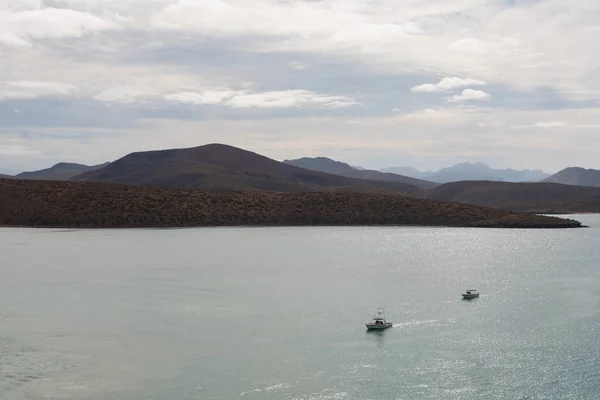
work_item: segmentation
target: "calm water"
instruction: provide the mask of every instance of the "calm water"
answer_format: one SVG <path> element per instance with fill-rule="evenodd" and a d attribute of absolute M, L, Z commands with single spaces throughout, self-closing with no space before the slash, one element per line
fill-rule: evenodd
<path fill-rule="evenodd" d="M 250 228 L 147 230 L 50 230 L 0 229 L 0 399 L 312 399 L 599 399 L 600 391 L 600 215 L 575 216 L 593 228 L 574 230 L 492 230 L 436 228 Z M 364 325 L 375 307 L 385 307 L 395 327 L 382 333 L 366 333 Z M 471 286 L 483 293 L 478 300 L 461 301 L 460 293 Z"/>

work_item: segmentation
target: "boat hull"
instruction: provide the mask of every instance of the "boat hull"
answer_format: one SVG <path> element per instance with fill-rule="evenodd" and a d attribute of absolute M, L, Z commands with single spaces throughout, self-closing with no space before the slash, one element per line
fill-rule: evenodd
<path fill-rule="evenodd" d="M 368 330 L 384 330 L 392 327 L 393 325 L 392 323 L 378 324 L 373 324 L 369 323 L 365 324 Z"/>
<path fill-rule="evenodd" d="M 472 295 L 463 294 L 463 299 L 471 299 L 478 298 L 479 296 L 479 294 L 470 294 Z"/>

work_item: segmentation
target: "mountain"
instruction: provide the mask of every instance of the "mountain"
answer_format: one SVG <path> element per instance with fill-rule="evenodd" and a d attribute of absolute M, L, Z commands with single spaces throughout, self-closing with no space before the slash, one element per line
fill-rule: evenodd
<path fill-rule="evenodd" d="M 588 169 L 577 167 L 570 167 L 560 171 L 557 173 L 545 179 L 544 182 L 551 182 L 572 185 L 600 187 L 600 170 Z"/>
<path fill-rule="evenodd" d="M 421 172 L 411 167 L 395 167 L 382 169 L 382 171 L 399 173 L 408 176 L 427 180 L 440 183 L 454 182 L 468 180 L 484 180 L 514 182 L 535 182 L 540 181 L 550 176 L 550 175 L 541 170 L 532 170 L 494 169 L 483 163 L 479 162 L 473 163 L 466 162 L 457 164 L 453 166 L 434 171 Z"/>
<path fill-rule="evenodd" d="M 420 171 L 412 167 L 389 167 L 380 169 L 381 172 L 389 173 L 393 173 L 409 177 L 420 179 L 428 179 L 428 177 L 433 175 L 436 171 Z"/>
<path fill-rule="evenodd" d="M 1 174 L 0 173 L 0 178 L 13 178 L 11 175 Z"/>
<path fill-rule="evenodd" d="M 68 180 L 73 177 L 82 173 L 102 168 L 109 164 L 108 162 L 100 165 L 90 166 L 73 163 L 67 163 L 61 162 L 49 168 L 41 170 L 21 173 L 15 176 L 15 178 L 23 179 L 44 180 Z"/>
<path fill-rule="evenodd" d="M 428 191 L 425 197 L 433 199 L 498 208 L 519 212 L 536 213 L 565 213 L 600 212 L 600 188 L 566 185 L 554 183 L 521 183 L 482 181 L 464 181 L 444 184 Z"/>
<path fill-rule="evenodd" d="M 343 176 L 360 179 L 406 183 L 423 188 L 431 188 L 437 186 L 436 183 L 391 173 L 386 173 L 378 171 L 365 169 L 358 169 L 347 164 L 324 157 L 317 157 L 313 158 L 305 157 L 303 158 L 288 160 L 284 160 L 283 163 L 307 169 Z"/>
<path fill-rule="evenodd" d="M 582 227 L 578 221 L 553 217 L 522 214 L 496 209 L 403 196 L 368 193 L 322 193 L 311 192 L 282 193 L 254 191 L 239 192 L 229 191 L 191 190 L 101 183 L 5 179 L 0 181 L 0 226 L 59 227 L 84 228 L 228 226 L 374 225 L 405 225 L 516 228 L 567 228 Z"/>
<path fill-rule="evenodd" d="M 423 190 L 416 186 L 401 182 L 374 181 L 344 177 L 305 169 L 277 161 L 249 151 L 222 144 L 211 144 L 192 148 L 149 151 L 132 153 L 100 169 L 83 173 L 71 179 L 75 181 L 102 182 L 197 189 L 286 191 L 293 192 L 308 191 L 394 192 L 392 193 L 419 194 Z"/>

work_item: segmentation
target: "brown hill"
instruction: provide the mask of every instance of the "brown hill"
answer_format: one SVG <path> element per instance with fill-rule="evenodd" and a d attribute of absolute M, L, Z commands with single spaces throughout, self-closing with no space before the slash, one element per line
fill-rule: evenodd
<path fill-rule="evenodd" d="M 0 174 L 0 178 L 4 178 L 7 179 L 12 178 L 12 176 L 4 174 Z"/>
<path fill-rule="evenodd" d="M 304 157 L 299 159 L 283 160 L 284 163 L 307 169 L 343 176 L 360 179 L 383 181 L 398 182 L 410 184 L 422 188 L 432 188 L 440 185 L 437 183 L 405 176 L 393 173 L 387 173 L 375 170 L 361 169 L 354 168 L 348 164 L 330 159 L 326 157 L 316 157 L 314 158 Z"/>
<path fill-rule="evenodd" d="M 521 214 L 495 209 L 395 195 L 347 193 L 281 193 L 252 191 L 244 192 L 193 190 L 96 183 L 0 179 L 0 225 L 9 226 L 54 227 L 163 227 L 230 226 L 369 225 L 411 225 L 479 227 L 542 228 L 556 228 L 581 227 L 580 223 L 572 220 L 534 215 Z"/>
<path fill-rule="evenodd" d="M 90 166 L 73 163 L 63 163 L 61 162 L 49 168 L 40 170 L 20 173 L 14 177 L 21 179 L 52 180 L 68 180 L 73 177 L 82 173 L 102 168 L 110 163 L 99 164 L 101 165 Z"/>
<path fill-rule="evenodd" d="M 132 153 L 116 161 L 101 169 L 76 176 L 71 180 L 78 181 L 116 183 L 163 187 L 173 187 L 193 189 L 244 190 L 250 189 L 287 192 L 314 191 L 388 192 L 412 194 L 422 194 L 422 189 L 405 183 L 361 180 L 309 170 L 279 162 L 255 153 L 227 145 L 217 144 L 211 144 L 192 148 L 140 152 Z"/>
<path fill-rule="evenodd" d="M 553 183 L 517 183 L 482 181 L 464 181 L 445 184 L 428 191 L 427 197 L 433 199 L 492 207 L 515 211 L 533 213 L 563 213 L 600 212 L 600 188 L 564 185 Z"/>
<path fill-rule="evenodd" d="M 600 187 L 600 170 L 590 169 L 586 169 L 578 167 L 570 167 L 560 171 L 544 180 L 544 182 L 560 183 L 562 184 L 583 186 Z"/>

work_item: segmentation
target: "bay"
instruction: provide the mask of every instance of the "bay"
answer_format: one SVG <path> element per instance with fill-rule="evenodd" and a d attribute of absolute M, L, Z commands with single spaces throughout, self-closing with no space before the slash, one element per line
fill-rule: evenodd
<path fill-rule="evenodd" d="M 600 306 L 600 215 L 567 215 L 591 227 L 586 229 L 544 230 L 400 227 L 214 228 L 185 229 L 75 230 L 0 228 L 0 399 L 461 399 L 474 396 L 490 399 L 593 399 L 600 391 Z M 366 332 L 364 324 L 376 307 L 384 307 L 394 327 L 382 333 Z M 463 302 L 459 294 L 470 287 L 480 290 L 481 298 Z"/>

